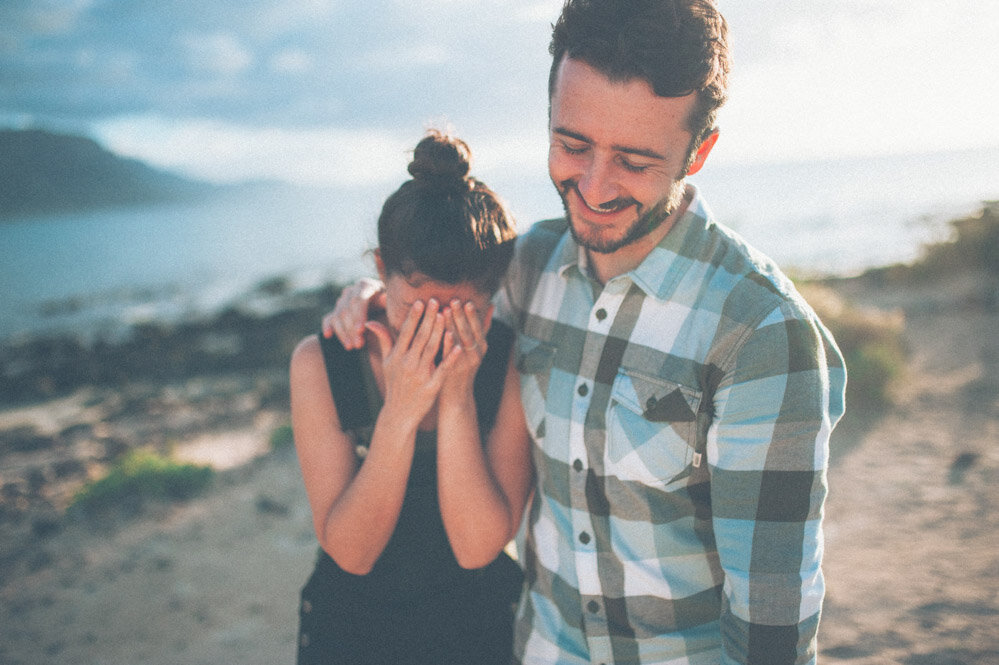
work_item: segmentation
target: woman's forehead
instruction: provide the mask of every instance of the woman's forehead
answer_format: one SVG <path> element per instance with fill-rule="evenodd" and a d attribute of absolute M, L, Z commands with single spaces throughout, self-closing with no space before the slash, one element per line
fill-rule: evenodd
<path fill-rule="evenodd" d="M 464 301 L 471 300 L 489 300 L 489 295 L 483 292 L 471 282 L 460 282 L 455 284 L 433 279 L 422 273 L 414 273 L 406 276 L 400 275 L 394 275 L 389 278 L 389 287 L 394 281 L 397 288 L 411 300 L 425 300 L 436 297 L 439 301 L 446 302 L 456 299 Z"/>

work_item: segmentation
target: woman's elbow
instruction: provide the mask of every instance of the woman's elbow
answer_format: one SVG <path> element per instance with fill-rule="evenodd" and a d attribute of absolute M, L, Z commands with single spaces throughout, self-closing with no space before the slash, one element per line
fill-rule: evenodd
<path fill-rule="evenodd" d="M 459 566 L 464 569 L 469 570 L 481 569 L 490 564 L 495 559 L 499 552 L 498 551 L 491 556 L 491 557 L 480 554 L 472 555 L 468 555 L 460 557 L 456 556 Z"/>
<path fill-rule="evenodd" d="M 324 552 L 331 557 L 338 567 L 350 574 L 358 576 L 363 576 L 368 574 L 373 570 L 376 560 L 370 560 L 366 557 L 354 556 L 347 552 L 339 551 L 326 542 L 321 542 L 320 545 Z"/>
<path fill-rule="evenodd" d="M 460 567 L 467 570 L 471 570 L 483 568 L 493 562 L 502 551 L 505 544 L 497 546 L 491 546 L 480 541 L 475 547 L 470 547 L 463 549 L 452 548 L 456 559 Z"/>

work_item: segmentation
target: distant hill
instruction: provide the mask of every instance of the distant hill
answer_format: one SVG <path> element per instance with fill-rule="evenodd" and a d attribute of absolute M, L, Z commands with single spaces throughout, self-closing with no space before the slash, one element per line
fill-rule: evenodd
<path fill-rule="evenodd" d="M 215 189 L 211 185 L 190 180 L 155 169 L 139 161 L 120 157 L 110 152 L 89 138 L 53 133 L 43 130 L 0 130 L 0 221 L 53 213 L 169 201 L 202 196 Z"/>

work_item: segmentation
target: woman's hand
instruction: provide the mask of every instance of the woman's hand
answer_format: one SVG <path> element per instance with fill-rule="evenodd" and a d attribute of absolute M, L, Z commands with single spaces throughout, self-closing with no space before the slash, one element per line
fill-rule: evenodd
<path fill-rule="evenodd" d="M 415 302 L 411 307 L 394 343 L 388 329 L 380 322 L 367 322 L 364 326 L 374 334 L 379 346 L 385 386 L 383 410 L 404 425 L 416 427 L 433 406 L 439 393 L 445 376 L 454 363 L 455 353 L 449 361 L 436 365 L 435 358 L 442 344 L 445 333 L 445 318 L 436 299 L 431 299 L 426 305 L 421 301 Z"/>
<path fill-rule="evenodd" d="M 447 329 L 444 346 L 444 358 L 451 362 L 442 387 L 442 397 L 446 399 L 471 399 L 475 376 L 488 349 L 486 334 L 491 323 L 493 307 L 490 306 L 484 321 L 480 321 L 475 305 L 471 302 L 461 303 L 455 299 L 444 312 Z"/>

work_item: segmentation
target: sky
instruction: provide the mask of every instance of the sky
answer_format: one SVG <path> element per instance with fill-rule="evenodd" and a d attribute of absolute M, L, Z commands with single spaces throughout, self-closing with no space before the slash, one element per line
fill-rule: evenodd
<path fill-rule="evenodd" d="M 268 178 L 304 184 L 346 186 L 398 180 L 412 147 L 428 126 L 450 126 L 473 146 L 475 174 L 534 172 L 545 178 L 548 42 L 561 0 L 244 0 L 238 3 L 207 0 L 0 0 L 0 127 L 37 127 L 88 134 L 118 153 L 215 183 Z M 734 63 L 730 100 L 720 116 L 722 134 L 711 160 L 736 164 L 999 146 L 999 46 L 999 3 L 991 0 L 873 0 L 719 0 L 732 28 Z"/>

